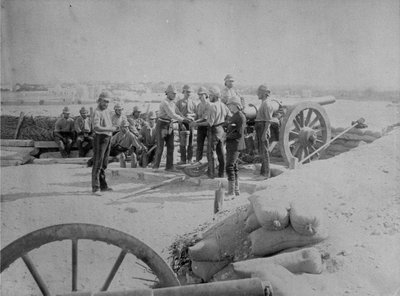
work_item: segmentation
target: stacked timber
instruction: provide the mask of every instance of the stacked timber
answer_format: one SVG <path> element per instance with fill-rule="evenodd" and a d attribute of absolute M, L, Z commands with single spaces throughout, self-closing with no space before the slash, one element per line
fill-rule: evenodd
<path fill-rule="evenodd" d="M 39 150 L 34 147 L 34 142 L 31 140 L 1 140 L 0 165 L 3 166 L 12 166 L 21 165 L 30 162 L 34 158 L 33 156 L 38 154 Z"/>
<path fill-rule="evenodd" d="M 57 117 L 35 116 L 26 116 L 22 115 L 22 121 L 20 117 L 5 115 L 1 115 L 1 139 L 15 139 L 16 134 L 18 139 L 28 139 L 36 141 L 54 141 L 53 132 L 54 128 Z"/>

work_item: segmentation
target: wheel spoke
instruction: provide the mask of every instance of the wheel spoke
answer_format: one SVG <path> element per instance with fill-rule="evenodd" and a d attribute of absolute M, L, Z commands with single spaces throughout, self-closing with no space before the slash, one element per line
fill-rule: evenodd
<path fill-rule="evenodd" d="M 41 277 L 38 272 L 32 261 L 28 255 L 27 253 L 20 257 L 22 258 L 27 267 L 34 279 L 43 295 L 46 296 L 50 296 L 50 293 L 46 285 Z"/>
<path fill-rule="evenodd" d="M 125 250 L 121 250 L 121 251 L 109 274 L 103 286 L 100 291 L 107 291 L 107 290 L 111 283 L 115 275 L 119 268 L 127 253 Z"/>
<path fill-rule="evenodd" d="M 298 140 L 300 139 L 296 138 L 290 141 L 289 142 L 289 147 L 293 145 L 298 142 Z"/>
<path fill-rule="evenodd" d="M 317 115 L 311 122 L 310 121 L 309 127 L 313 127 L 318 120 L 319 122 L 319 119 Z"/>
<path fill-rule="evenodd" d="M 304 127 L 304 116 L 303 111 L 300 111 L 298 115 L 299 123 L 301 127 Z"/>
<path fill-rule="evenodd" d="M 299 136 L 299 133 L 293 130 L 292 130 L 288 133 L 293 134 L 297 136 Z"/>
<path fill-rule="evenodd" d="M 301 146 L 300 143 L 297 143 L 293 149 L 292 154 L 293 156 L 297 156 L 296 155 L 298 151 Z"/>
<path fill-rule="evenodd" d="M 300 162 L 303 158 L 303 151 L 304 149 L 301 145 L 300 148 L 297 154 L 297 157 Z"/>
<path fill-rule="evenodd" d="M 316 138 L 316 142 L 323 144 L 324 144 L 324 141 L 320 140 L 322 139 Z"/>
<path fill-rule="evenodd" d="M 77 276 L 78 258 L 78 240 L 76 239 L 72 239 L 72 291 L 77 291 Z"/>
<path fill-rule="evenodd" d="M 311 148 L 312 152 L 311 153 L 315 152 L 317 149 L 312 145 L 308 146 Z M 320 154 L 320 153 L 318 152 L 314 154 L 315 155 L 311 157 L 317 156 L 315 157 L 319 158 Z"/>
<path fill-rule="evenodd" d="M 313 111 L 312 109 L 308 109 L 307 116 L 306 114 L 305 126 L 308 126 L 309 123 L 312 115 Z"/>
<path fill-rule="evenodd" d="M 307 147 L 305 147 L 304 150 L 304 158 L 308 157 L 309 153 L 309 151 Z M 310 162 L 311 160 L 312 159 L 308 159 L 307 162 Z"/>
<path fill-rule="evenodd" d="M 295 126 L 295 130 L 296 129 L 300 131 L 301 127 L 298 121 L 297 122 L 297 118 L 295 118 L 294 117 L 293 122 Z"/>

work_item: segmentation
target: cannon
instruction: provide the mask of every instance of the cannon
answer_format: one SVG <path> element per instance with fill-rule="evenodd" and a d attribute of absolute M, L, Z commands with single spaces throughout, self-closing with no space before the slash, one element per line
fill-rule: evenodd
<path fill-rule="evenodd" d="M 276 129 L 278 136 L 270 138 L 270 152 L 279 144 L 280 153 L 286 165 L 289 167 L 295 157 L 299 162 L 306 158 L 311 154 L 330 141 L 331 137 L 331 125 L 327 114 L 325 110 L 322 106 L 334 103 L 335 99 L 332 97 L 321 97 L 314 100 L 299 102 L 291 104 L 286 103 L 282 103 L 283 115 L 279 120 L 279 125 L 271 124 L 271 129 Z M 254 105 L 250 104 L 244 111 L 247 121 L 248 128 L 247 130 L 248 134 L 254 132 L 254 127 L 257 109 Z M 308 162 L 319 158 L 319 153 L 315 153 L 313 156 L 307 159 Z"/>
<path fill-rule="evenodd" d="M 54 290 L 50 289 L 48 285 L 51 281 L 45 281 L 37 265 L 49 262 L 34 262 L 33 258 L 35 250 L 49 244 L 63 242 L 70 248 L 71 260 L 71 285 L 70 291 L 64 293 L 57 291 L 57 295 L 65 295 L 87 296 L 96 295 L 100 296 L 147 295 L 164 296 L 195 295 L 250 295 L 271 296 L 273 290 L 270 284 L 262 278 L 255 278 L 203 284 L 181 286 L 175 274 L 163 259 L 147 245 L 138 239 L 126 233 L 110 228 L 94 224 L 73 223 L 54 225 L 34 231 L 19 238 L 2 249 L 0 253 L 2 273 L 17 260 L 22 259 L 43 296 L 54 295 Z M 119 248 L 119 253 L 111 269 L 97 292 L 78 291 L 78 266 L 82 265 L 78 261 L 79 243 L 88 240 L 98 243 L 104 243 Z M 141 270 L 140 276 L 130 275 L 130 279 L 133 283 L 128 287 L 118 287 L 116 291 L 108 291 L 113 280 L 127 255 L 134 255 L 135 263 Z M 16 291 L 19 295 L 23 295 L 25 291 Z M 151 286 L 145 284 L 151 282 Z M 57 245 L 52 247 L 61 247 Z"/>

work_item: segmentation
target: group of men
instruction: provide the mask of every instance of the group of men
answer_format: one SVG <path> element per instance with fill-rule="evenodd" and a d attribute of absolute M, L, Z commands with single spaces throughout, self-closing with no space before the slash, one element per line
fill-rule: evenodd
<path fill-rule="evenodd" d="M 63 109 L 63 117 L 57 121 L 55 131 L 55 138 L 58 143 L 63 156 L 68 156 L 74 137 L 68 137 L 65 133 L 69 129 L 74 130 L 79 151 L 79 156 L 85 156 L 88 150 L 93 147 L 92 170 L 92 190 L 94 194 L 101 196 L 101 192 L 110 190 L 105 179 L 105 169 L 107 168 L 109 156 L 120 156 L 121 166 L 125 163 L 125 154 L 129 151 L 134 162 L 137 154 L 144 155 L 141 159 L 141 164 L 145 166 L 152 162 L 153 169 L 159 169 L 164 148 L 166 145 L 166 170 L 174 170 L 174 123 L 178 124 L 180 151 L 181 158 L 179 164 L 187 164 L 201 162 L 205 150 L 204 145 L 206 138 L 208 143 L 207 148 L 208 174 L 210 178 L 218 177 L 223 178 L 226 172 L 228 183 L 228 195 L 240 195 L 238 173 L 238 159 L 240 151 L 245 149 L 245 137 L 246 120 L 244 109 L 244 99 L 233 86 L 234 78 L 229 74 L 225 78 L 225 87 L 222 91 L 217 87 L 206 88 L 201 86 L 197 92 L 198 98 L 193 98 L 193 89 L 187 84 L 182 89 L 183 97 L 175 102 L 178 91 L 173 85 L 169 85 L 165 91 L 166 98 L 160 104 L 157 117 L 151 111 L 144 120 L 140 115 L 140 111 L 136 106 L 132 114 L 127 117 L 122 113 L 123 108 L 117 103 L 112 114 L 107 109 L 112 95 L 108 92 L 102 92 L 98 99 L 98 105 L 91 118 L 84 107 L 80 111 L 80 116 L 73 121 L 69 116 L 69 111 L 67 107 Z M 269 178 L 268 139 L 270 135 L 270 126 L 275 122 L 274 118 L 279 107 L 269 100 L 270 91 L 264 84 L 258 88 L 258 97 L 261 101 L 261 105 L 257 112 L 255 129 L 258 146 L 258 153 L 263 156 L 261 174 Z M 197 149 L 195 155 L 193 149 L 193 130 L 197 128 Z M 214 163 L 214 157 L 215 153 L 218 161 L 218 167 Z"/>

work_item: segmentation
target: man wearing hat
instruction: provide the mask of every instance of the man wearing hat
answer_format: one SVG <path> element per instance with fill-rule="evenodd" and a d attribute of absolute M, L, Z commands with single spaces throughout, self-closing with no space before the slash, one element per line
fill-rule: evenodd
<path fill-rule="evenodd" d="M 123 120 L 127 120 L 126 116 L 123 113 L 122 115 L 123 107 L 118 103 L 117 102 L 114 106 L 114 112 L 111 117 L 111 120 L 114 127 L 116 127 L 116 131 L 113 134 L 117 133 L 119 130 L 121 123 Z"/>
<path fill-rule="evenodd" d="M 184 164 L 192 162 L 193 152 L 193 128 L 189 127 L 189 122 L 182 122 L 179 126 L 180 148 L 180 153 L 181 159 L 180 164 Z M 195 111 L 196 105 L 193 99 L 190 97 L 192 93 L 192 88 L 188 85 L 184 85 L 182 93 L 184 94 L 183 98 L 177 101 L 176 105 L 181 115 L 189 119 L 193 120 L 195 116 Z"/>
<path fill-rule="evenodd" d="M 231 116 L 231 113 L 225 104 L 220 101 L 220 97 L 221 93 L 219 87 L 212 87 L 209 91 L 209 95 L 211 103 L 208 112 L 206 121 L 202 122 L 194 122 L 191 126 L 207 126 L 208 128 L 207 139 L 208 137 L 208 143 L 207 156 L 209 164 L 208 171 L 208 175 L 211 179 L 215 177 L 215 172 L 214 161 L 213 156 L 215 151 L 217 155 L 219 165 L 218 168 L 218 177 L 222 178 L 224 176 L 225 166 L 225 159 L 224 142 L 225 134 L 223 126 L 228 116 Z"/>
<path fill-rule="evenodd" d="M 232 98 L 227 102 L 227 106 L 233 115 L 229 118 L 226 136 L 226 170 L 228 182 L 228 195 L 232 196 L 236 196 L 240 195 L 238 175 L 238 159 L 240 151 L 245 149 L 245 142 L 244 137 L 246 125 L 246 118 L 243 112 L 243 108 L 240 101 L 236 98 Z"/>
<path fill-rule="evenodd" d="M 206 122 L 210 106 L 209 94 L 207 89 L 201 85 L 197 92 L 200 102 L 196 107 L 195 112 L 195 123 L 202 123 Z M 201 161 L 203 156 L 204 147 L 204 143 L 207 136 L 207 131 L 208 127 L 204 125 L 197 125 L 197 136 L 196 143 L 197 141 L 196 162 Z M 193 123 L 192 126 L 196 126 Z"/>
<path fill-rule="evenodd" d="M 141 150 L 143 146 L 137 139 L 129 130 L 129 122 L 125 119 L 121 121 L 119 130 L 116 134 L 112 136 L 111 141 L 110 156 L 114 157 L 119 156 L 120 166 L 124 168 L 126 167 L 126 157 L 125 153 L 135 147 L 137 151 Z M 135 156 L 131 158 L 133 160 Z"/>
<path fill-rule="evenodd" d="M 170 84 L 165 91 L 166 99 L 160 103 L 157 124 L 156 128 L 157 134 L 157 149 L 154 163 L 153 168 L 158 169 L 160 164 L 164 146 L 165 144 L 167 148 L 166 170 L 172 170 L 173 168 L 174 140 L 173 121 L 177 121 L 181 124 L 185 119 L 180 113 L 176 106 L 174 100 L 176 96 L 177 92 L 176 88 Z"/>
<path fill-rule="evenodd" d="M 86 155 L 93 146 L 92 125 L 91 119 L 88 115 L 88 110 L 84 107 L 83 106 L 80 110 L 80 116 L 78 116 L 75 120 L 74 124 L 75 130 L 77 137 L 77 144 L 79 153 L 79 157 L 85 157 Z"/>
<path fill-rule="evenodd" d="M 144 120 L 141 116 L 142 111 L 141 110 L 138 106 L 134 106 L 132 114 L 127 117 L 128 121 L 130 125 L 129 128 L 131 132 L 132 133 L 137 137 L 139 136 L 141 128 L 143 127 L 145 121 Z"/>
<path fill-rule="evenodd" d="M 70 112 L 69 107 L 64 107 L 62 113 L 62 117 L 57 120 L 55 124 L 54 135 L 54 141 L 58 144 L 59 150 L 63 158 L 69 157 L 72 146 L 73 141 L 75 137 L 74 120 L 70 116 Z"/>
<path fill-rule="evenodd" d="M 110 111 L 107 109 L 111 95 L 108 91 L 104 91 L 99 95 L 98 102 L 98 106 L 94 112 L 93 119 L 94 140 L 92 176 L 92 192 L 96 195 L 101 195 L 101 192 L 113 190 L 107 185 L 105 171 L 107 167 L 110 149 L 111 138 L 112 134 L 116 129 L 112 124 Z"/>
<path fill-rule="evenodd" d="M 224 79 L 225 88 L 222 90 L 221 95 L 221 101 L 225 104 L 227 104 L 228 101 L 233 98 L 238 99 L 240 100 L 243 107 L 244 107 L 244 98 L 242 98 L 237 89 L 233 87 L 234 80 L 233 76 L 230 74 L 228 74 Z"/>
<path fill-rule="evenodd" d="M 153 111 L 148 112 L 147 120 L 148 120 L 141 130 L 139 140 L 144 145 L 145 149 L 142 150 L 142 152 L 139 163 L 143 167 L 147 167 L 148 164 L 153 162 L 155 156 L 156 150 L 156 139 L 157 135 L 156 130 L 156 117 Z"/>
<path fill-rule="evenodd" d="M 269 163 L 270 165 L 269 148 L 269 140 L 271 133 L 270 128 L 272 123 L 277 121 L 276 116 L 277 118 L 280 108 L 281 110 L 281 105 L 278 101 L 269 99 L 270 91 L 266 85 L 260 85 L 257 91 L 257 95 L 261 103 L 256 115 L 255 122 L 256 140 L 259 154 L 262 158 L 262 164 L 260 174 L 268 179 L 270 176 L 270 170 Z"/>

